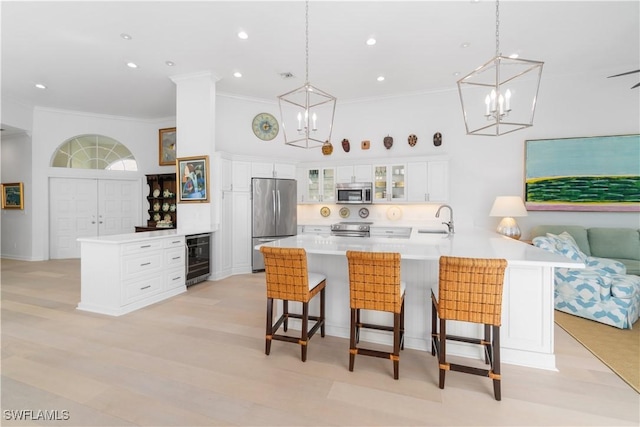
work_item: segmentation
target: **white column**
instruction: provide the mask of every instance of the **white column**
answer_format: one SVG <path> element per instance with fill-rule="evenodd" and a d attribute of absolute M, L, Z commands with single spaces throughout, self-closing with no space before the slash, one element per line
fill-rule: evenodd
<path fill-rule="evenodd" d="M 214 184 L 213 177 L 213 156 L 215 152 L 215 112 L 216 82 L 220 79 L 210 72 L 203 72 L 171 77 L 172 81 L 176 84 L 176 98 L 177 158 L 209 155 L 209 203 L 179 203 L 177 207 L 178 211 L 178 228 L 182 230 L 195 228 L 200 229 L 214 229 L 218 216 L 214 207 L 219 205 L 216 201 L 216 195 L 213 191 Z"/>

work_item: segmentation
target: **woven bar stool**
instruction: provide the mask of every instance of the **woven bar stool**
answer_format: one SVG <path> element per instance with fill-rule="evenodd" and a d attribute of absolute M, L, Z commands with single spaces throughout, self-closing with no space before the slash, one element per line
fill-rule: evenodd
<path fill-rule="evenodd" d="M 356 354 L 392 359 L 394 369 L 394 379 L 399 379 L 399 350 L 403 348 L 404 334 L 404 296 L 405 284 L 400 279 L 400 264 L 401 258 L 399 253 L 367 252 L 347 251 L 346 255 L 349 263 L 350 299 L 351 316 L 350 327 L 350 353 L 349 370 L 353 371 Z M 393 332 L 393 352 L 388 352 L 358 347 L 360 328 L 376 329 Z M 394 314 L 394 325 L 390 326 L 360 322 L 360 313 L 362 309 L 390 312 Z"/>
<path fill-rule="evenodd" d="M 438 295 L 431 291 L 432 310 L 432 355 L 439 355 L 439 388 L 444 389 L 446 371 L 450 370 L 488 377 L 493 380 L 494 395 L 496 400 L 501 400 L 500 369 L 500 333 L 502 297 L 504 274 L 507 263 L 504 259 L 461 258 L 442 256 L 439 263 L 439 276 Z M 490 370 L 446 362 L 446 340 L 482 345 L 485 351 L 485 363 L 490 364 Z M 446 320 L 453 320 L 484 324 L 484 339 L 446 335 Z M 440 327 L 439 334 L 437 330 L 438 316 Z"/>
<path fill-rule="evenodd" d="M 326 277 L 322 274 L 308 272 L 306 253 L 304 249 L 267 247 L 262 246 L 260 249 L 264 257 L 267 292 L 267 306 L 265 354 L 269 356 L 272 340 L 277 340 L 301 344 L 301 358 L 304 363 L 307 357 L 307 343 L 320 327 L 322 337 L 325 337 L 325 295 Z M 281 325 L 287 331 L 289 318 L 302 319 L 301 334 L 300 338 L 276 333 Z M 320 295 L 320 316 L 309 316 L 309 300 L 319 293 Z M 283 313 L 274 324 L 273 322 L 273 307 L 274 299 L 279 299 L 283 301 Z M 302 302 L 302 314 L 290 313 L 288 307 L 288 301 Z M 313 327 L 309 330 L 309 320 L 315 321 Z"/>

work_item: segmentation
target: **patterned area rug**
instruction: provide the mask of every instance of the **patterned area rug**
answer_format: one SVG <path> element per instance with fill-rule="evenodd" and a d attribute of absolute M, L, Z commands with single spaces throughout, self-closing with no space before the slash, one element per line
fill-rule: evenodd
<path fill-rule="evenodd" d="M 556 310 L 554 314 L 556 323 L 579 342 L 626 382 L 640 394 L 640 322 L 635 322 L 633 329 L 620 329 L 593 321 L 561 312 Z"/>

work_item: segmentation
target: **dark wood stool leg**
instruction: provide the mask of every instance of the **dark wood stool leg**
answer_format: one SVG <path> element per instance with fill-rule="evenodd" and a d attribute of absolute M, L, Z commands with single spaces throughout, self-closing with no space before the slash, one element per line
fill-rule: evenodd
<path fill-rule="evenodd" d="M 401 324 L 401 313 L 394 313 L 394 339 L 392 361 L 393 359 L 394 377 L 396 381 L 399 377 L 399 358 L 401 335 L 401 330 L 400 332 Z"/>
<path fill-rule="evenodd" d="M 284 317 L 283 330 L 286 332 L 288 329 L 288 313 L 289 315 L 288 306 L 288 302 L 287 300 L 283 300 L 283 313 Z"/>
<path fill-rule="evenodd" d="M 432 308 L 431 313 L 431 332 L 432 336 L 431 345 L 431 350 L 432 356 L 436 356 L 436 350 L 437 342 L 438 338 L 436 337 L 437 331 L 437 308 L 434 300 L 433 291 L 432 293 L 431 304 Z"/>
<path fill-rule="evenodd" d="M 267 303 L 266 326 L 265 352 L 266 355 L 269 355 L 271 346 L 273 330 L 273 298 L 267 298 Z"/>
<path fill-rule="evenodd" d="M 349 371 L 353 371 L 354 367 L 355 357 L 357 351 L 356 346 L 356 325 L 357 317 L 356 313 L 358 310 L 351 308 L 350 331 L 350 344 L 349 367 Z"/>
<path fill-rule="evenodd" d="M 304 302 L 303 305 L 301 336 L 301 358 L 304 363 L 307 357 L 308 337 L 308 326 L 309 306 L 309 302 Z"/>
<path fill-rule="evenodd" d="M 501 386 L 500 371 L 501 373 L 500 364 L 500 326 L 493 326 L 493 364 L 492 368 L 493 372 L 496 377 L 493 379 L 494 391 L 494 395 L 496 400 L 501 401 Z"/>
<path fill-rule="evenodd" d="M 404 298 L 403 298 L 401 307 L 400 320 L 400 345 L 401 345 L 400 349 L 404 351 L 404 337 L 405 327 L 404 322 L 405 314 L 404 309 L 405 307 L 404 302 Z"/>
<path fill-rule="evenodd" d="M 359 344 L 360 327 L 359 325 L 361 324 L 360 309 L 356 309 L 356 322 L 355 320 L 356 328 L 356 338 L 355 342 Z"/>
<path fill-rule="evenodd" d="M 446 320 L 440 318 L 439 346 L 439 388 L 444 390 L 445 382 L 445 376 L 446 372 L 445 368 L 446 364 Z"/>
<path fill-rule="evenodd" d="M 320 293 L 320 321 L 322 322 L 321 327 L 321 337 L 325 337 L 325 289 L 323 288 Z"/>
<path fill-rule="evenodd" d="M 492 362 L 491 337 L 491 325 L 485 324 L 484 327 L 484 340 L 486 344 L 485 344 L 484 348 L 485 358 L 485 363 L 487 364 L 491 364 Z"/>

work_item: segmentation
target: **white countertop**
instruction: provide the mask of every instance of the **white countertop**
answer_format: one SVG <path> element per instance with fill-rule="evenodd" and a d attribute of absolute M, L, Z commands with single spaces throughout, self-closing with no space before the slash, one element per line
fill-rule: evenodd
<path fill-rule="evenodd" d="M 399 252 L 404 260 L 438 260 L 441 255 L 449 256 L 483 258 L 500 258 L 505 259 L 512 265 L 528 265 L 583 268 L 584 264 L 559 255 L 553 254 L 526 243 L 514 240 L 496 233 L 478 229 L 470 231 L 465 231 L 451 235 L 441 234 L 426 234 L 418 233 L 419 227 L 414 227 L 410 239 L 395 238 L 324 236 L 326 235 L 299 235 L 274 241 L 263 245 L 267 246 L 304 248 L 309 254 L 334 255 L 344 255 L 347 250 L 389 252 Z"/>
<path fill-rule="evenodd" d="M 200 229 L 196 228 L 190 229 L 182 229 L 169 229 L 144 232 L 122 234 L 90 237 L 81 237 L 76 240 L 80 242 L 95 243 L 118 244 L 152 240 L 175 236 L 181 236 L 194 235 L 206 233 L 210 233 L 216 231 L 215 229 Z"/>

